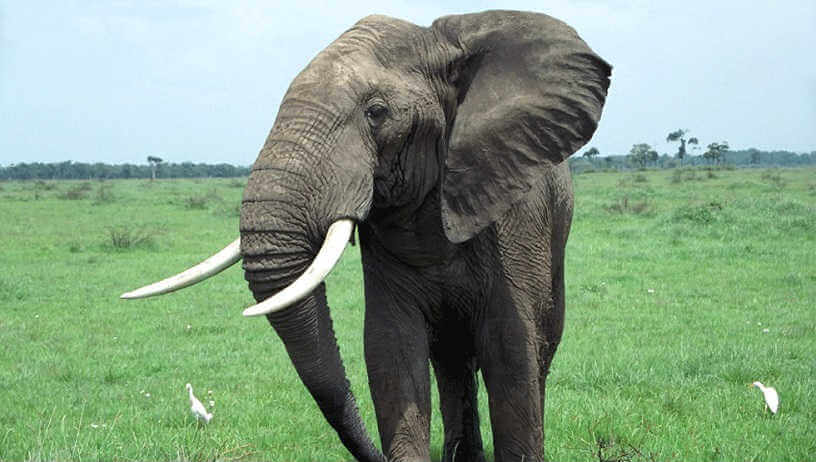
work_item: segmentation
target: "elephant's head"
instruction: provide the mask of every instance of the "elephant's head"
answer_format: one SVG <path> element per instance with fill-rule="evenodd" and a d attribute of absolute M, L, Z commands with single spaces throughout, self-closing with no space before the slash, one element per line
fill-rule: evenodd
<path fill-rule="evenodd" d="M 249 314 L 266 314 L 282 338 L 298 373 L 347 447 L 359 459 L 382 458 L 365 434 L 349 388 L 333 333 L 322 280 L 352 234 L 351 224 L 393 212 L 408 213 L 429 199 L 439 201 L 443 232 L 452 243 L 465 242 L 506 212 L 513 203 L 521 199 L 548 168 L 564 160 L 589 140 L 597 125 L 609 83 L 610 68 L 566 25 L 546 15 L 504 11 L 494 11 L 442 18 L 426 28 L 392 18 L 376 16 L 364 18 L 315 57 L 293 81 L 284 98 L 273 127 L 253 167 L 243 199 L 240 223 L 240 256 L 235 242 L 221 266 L 243 257 L 244 274 L 259 305 L 248 310 Z"/>

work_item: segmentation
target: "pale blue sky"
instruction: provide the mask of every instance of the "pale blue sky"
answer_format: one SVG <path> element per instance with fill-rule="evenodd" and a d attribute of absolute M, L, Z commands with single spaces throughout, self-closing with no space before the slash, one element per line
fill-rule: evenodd
<path fill-rule="evenodd" d="M 676 149 L 664 142 L 667 132 L 686 127 L 705 144 L 726 139 L 733 148 L 784 149 L 799 152 L 816 151 L 816 0 L 746 1 L 705 0 L 673 1 L 454 1 L 443 7 L 431 0 L 325 2 L 306 0 L 280 2 L 199 0 L 153 1 L 64 1 L 0 0 L 0 165 L 30 161 L 145 162 L 147 155 L 157 155 L 168 161 L 223 162 L 251 165 L 273 123 L 281 97 L 292 79 L 315 54 L 364 15 L 381 12 L 426 26 L 441 15 L 500 8 L 534 10 L 550 14 L 574 26 L 591 47 L 614 66 L 612 84 L 601 124 L 591 143 L 603 153 L 626 154 L 633 143 L 646 142 L 670 154 Z"/>

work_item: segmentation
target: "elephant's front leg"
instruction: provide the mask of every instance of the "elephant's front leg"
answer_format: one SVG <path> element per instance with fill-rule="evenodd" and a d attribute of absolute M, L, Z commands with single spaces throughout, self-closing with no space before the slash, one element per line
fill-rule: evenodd
<path fill-rule="evenodd" d="M 438 384 L 440 404 L 445 433 L 442 462 L 484 462 L 484 456 L 479 424 L 477 395 L 478 389 L 475 354 L 472 347 L 473 342 L 472 333 L 467 332 L 464 321 L 458 320 L 437 326 L 432 332 L 431 351 L 431 358 Z"/>
<path fill-rule="evenodd" d="M 542 460 L 542 446 L 543 440 L 539 377 L 538 335 L 531 302 L 526 303 L 515 300 L 507 287 L 503 287 L 486 311 L 484 319 L 479 329 L 477 345 L 479 362 L 487 388 L 494 443 L 495 462 L 536 462 Z"/>
<path fill-rule="evenodd" d="M 373 282 L 367 274 L 366 282 L 365 355 L 370 387 L 375 407 L 383 451 L 390 461 L 430 461 L 430 390 L 428 342 L 425 319 L 420 311 L 397 299 L 390 292 L 386 293 L 382 285 Z"/>

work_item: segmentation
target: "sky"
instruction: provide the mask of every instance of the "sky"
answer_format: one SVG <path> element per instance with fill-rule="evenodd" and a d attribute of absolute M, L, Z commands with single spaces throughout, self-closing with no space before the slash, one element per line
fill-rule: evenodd
<path fill-rule="evenodd" d="M 668 132 L 687 128 L 702 144 L 727 140 L 732 148 L 816 152 L 816 0 L 744 1 L 739 0 L 635 1 L 552 0 L 487 2 L 476 0 L 443 2 L 428 0 L 322 2 L 313 0 L 284 1 L 159 0 L 80 1 L 0 0 L 0 164 L 65 161 L 145 164 L 149 154 L 171 162 L 198 162 L 252 165 L 274 121 L 282 97 L 292 79 L 322 49 L 362 17 L 374 13 L 390 15 L 426 26 L 439 16 L 492 9 L 517 9 L 543 12 L 569 23 L 599 55 L 613 65 L 612 82 L 599 128 L 586 147 L 596 146 L 602 154 L 626 154 L 634 143 L 649 143 L 661 153 L 676 153 L 676 146 L 664 142 Z"/>

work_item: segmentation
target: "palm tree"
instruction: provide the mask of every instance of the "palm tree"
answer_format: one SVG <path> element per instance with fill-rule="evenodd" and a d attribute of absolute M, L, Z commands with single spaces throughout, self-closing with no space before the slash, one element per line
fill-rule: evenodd
<path fill-rule="evenodd" d="M 666 142 L 675 142 L 679 141 L 680 143 L 676 157 L 680 160 L 682 166 L 684 158 L 686 154 L 686 144 L 693 145 L 697 145 L 700 143 L 696 137 L 692 137 L 687 140 L 685 139 L 685 135 L 691 131 L 687 129 L 678 129 L 677 131 L 671 132 L 667 135 Z"/>
<path fill-rule="evenodd" d="M 153 156 L 149 156 L 148 155 L 147 160 L 151 165 L 151 181 L 154 181 L 156 176 L 156 170 L 159 163 L 163 162 L 163 159 Z"/>

